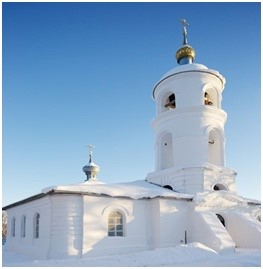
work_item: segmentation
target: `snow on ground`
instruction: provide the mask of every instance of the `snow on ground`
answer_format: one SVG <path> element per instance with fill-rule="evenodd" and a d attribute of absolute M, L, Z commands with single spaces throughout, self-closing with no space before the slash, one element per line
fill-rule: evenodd
<path fill-rule="evenodd" d="M 36 260 L 34 260 L 23 255 L 12 252 L 6 251 L 4 246 L 2 252 L 2 266 L 17 267 L 15 266 L 24 267 L 43 267 L 47 266 L 74 267 L 135 267 L 148 266 L 152 267 L 165 266 L 194 267 L 192 266 L 202 267 L 200 266 L 215 267 L 260 267 L 260 249 L 238 249 L 233 253 L 229 253 L 221 255 L 209 248 L 199 243 L 192 243 L 190 244 L 167 248 L 161 248 L 151 251 L 143 251 L 135 253 L 101 257 L 97 258 L 69 259 Z"/>

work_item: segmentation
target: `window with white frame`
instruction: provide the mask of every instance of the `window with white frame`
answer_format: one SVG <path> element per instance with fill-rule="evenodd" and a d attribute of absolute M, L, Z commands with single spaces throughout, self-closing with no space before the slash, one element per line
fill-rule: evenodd
<path fill-rule="evenodd" d="M 26 217 L 24 214 L 21 219 L 21 237 L 24 238 L 25 238 L 26 234 Z"/>
<path fill-rule="evenodd" d="M 120 212 L 116 211 L 114 211 L 110 213 L 108 217 L 108 236 L 124 236 L 124 229 L 123 216 Z"/>
<path fill-rule="evenodd" d="M 15 237 L 15 230 L 16 220 L 13 216 L 11 224 L 11 236 L 14 237 Z"/>
<path fill-rule="evenodd" d="M 34 238 L 39 238 L 40 222 L 40 214 L 38 213 L 36 213 L 34 217 L 34 228 L 33 226 L 34 230 Z"/>

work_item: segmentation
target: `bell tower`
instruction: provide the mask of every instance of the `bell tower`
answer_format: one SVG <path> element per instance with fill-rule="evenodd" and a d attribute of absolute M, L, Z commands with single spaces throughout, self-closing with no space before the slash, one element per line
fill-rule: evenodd
<path fill-rule="evenodd" d="M 195 50 L 187 43 L 187 30 L 188 22 L 182 18 L 183 38 L 183 45 L 176 51 L 176 60 L 179 65 L 166 73 L 156 84 L 153 90 L 152 96 L 156 104 L 156 116 L 151 123 L 155 134 L 155 171 L 148 174 L 146 178 L 149 182 L 181 192 L 194 194 L 198 192 L 217 190 L 226 190 L 235 193 L 236 189 L 235 182 L 236 172 L 230 169 L 225 166 L 225 143 L 224 128 L 227 118 L 226 112 L 221 108 L 222 98 L 222 94 L 225 84 L 225 78 L 217 71 L 210 69 L 203 65 L 194 63 L 195 55 Z"/>

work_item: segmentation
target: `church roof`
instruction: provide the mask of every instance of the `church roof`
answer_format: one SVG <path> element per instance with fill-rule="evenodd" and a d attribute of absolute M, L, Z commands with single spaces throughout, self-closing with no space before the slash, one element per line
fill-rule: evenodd
<path fill-rule="evenodd" d="M 42 193 L 56 192 L 59 193 L 77 193 L 95 195 L 99 195 L 113 197 L 119 197 L 135 199 L 154 198 L 168 198 L 188 200 L 192 200 L 194 195 L 175 192 L 171 190 L 155 185 L 144 180 L 137 180 L 137 181 L 118 183 L 107 184 L 97 181 L 88 181 L 81 183 L 70 185 L 51 186 L 42 190 Z"/>
<path fill-rule="evenodd" d="M 148 182 L 145 180 L 140 180 L 129 182 L 118 183 L 106 184 L 97 180 L 92 180 L 70 185 L 63 185 L 51 186 L 43 189 L 40 193 L 35 195 L 6 206 L 1 209 L 4 210 L 39 199 L 48 195 L 57 193 L 84 195 L 89 195 L 119 198 L 140 199 L 162 198 L 183 200 L 190 201 L 193 199 L 194 195 L 188 194 L 179 193 L 159 186 Z"/>
<path fill-rule="evenodd" d="M 197 206 L 217 206 L 217 203 L 214 203 L 215 200 L 220 200 L 225 199 L 229 207 L 241 203 L 245 203 L 253 205 L 259 205 L 262 203 L 257 200 L 248 199 L 225 191 L 200 193 L 196 195 L 180 193 L 170 190 L 148 182 L 145 180 L 140 180 L 129 182 L 106 184 L 97 180 L 91 181 L 69 185 L 63 185 L 51 186 L 44 189 L 40 193 L 22 200 L 6 206 L 1 209 L 4 210 L 42 198 L 50 194 L 62 193 L 66 194 L 89 195 L 107 197 L 136 199 L 151 199 L 156 198 L 173 199 L 189 201 L 194 201 Z M 230 200 L 233 204 L 228 204 Z"/>

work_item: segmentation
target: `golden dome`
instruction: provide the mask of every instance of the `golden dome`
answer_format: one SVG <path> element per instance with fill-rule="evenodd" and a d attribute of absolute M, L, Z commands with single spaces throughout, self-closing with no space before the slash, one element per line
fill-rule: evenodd
<path fill-rule="evenodd" d="M 184 45 L 180 48 L 178 49 L 176 53 L 176 57 L 177 63 L 180 63 L 180 61 L 182 58 L 186 58 L 190 60 L 190 62 L 194 62 L 193 61 L 195 57 L 195 51 L 190 45 L 186 44 Z"/>

